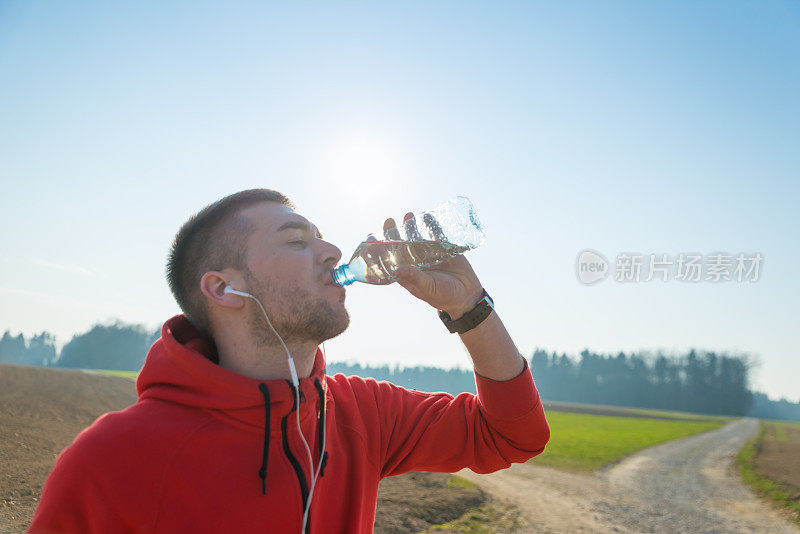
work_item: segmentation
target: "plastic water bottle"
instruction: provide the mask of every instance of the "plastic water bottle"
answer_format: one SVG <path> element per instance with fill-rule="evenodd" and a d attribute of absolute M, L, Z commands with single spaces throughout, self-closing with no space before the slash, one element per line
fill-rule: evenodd
<path fill-rule="evenodd" d="M 332 270 L 332 276 L 337 285 L 346 286 L 358 281 L 371 284 L 384 285 L 396 281 L 396 272 L 399 266 L 410 264 L 423 268 L 430 267 L 482 244 L 485 236 L 473 204 L 468 198 L 461 196 L 440 204 L 432 210 L 424 212 L 404 221 L 400 228 L 393 226 L 382 231 L 384 239 L 379 240 L 372 233 L 357 248 L 349 262 Z"/>

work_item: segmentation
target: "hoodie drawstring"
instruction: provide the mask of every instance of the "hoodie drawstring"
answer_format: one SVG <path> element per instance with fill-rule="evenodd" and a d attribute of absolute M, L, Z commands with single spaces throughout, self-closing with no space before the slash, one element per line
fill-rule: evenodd
<path fill-rule="evenodd" d="M 266 496 L 266 481 L 269 453 L 270 431 L 271 422 L 270 411 L 270 395 L 268 385 L 261 383 L 259 389 L 264 397 L 265 409 L 265 427 L 262 464 L 258 472 L 258 476 L 262 481 L 262 493 Z M 325 391 L 318 377 L 314 383 L 316 389 L 319 395 L 321 407 L 318 419 L 318 434 L 319 452 L 322 459 L 319 476 L 324 476 L 324 472 L 328 461 L 328 452 L 324 450 L 323 435 L 325 431 L 326 404 Z"/>
<path fill-rule="evenodd" d="M 318 377 L 314 383 L 320 397 L 321 409 L 321 414 L 318 420 L 318 439 L 320 456 L 322 463 L 319 475 L 320 477 L 324 476 L 324 472 L 328 457 L 328 452 L 323 450 L 323 434 L 325 431 L 326 403 L 325 392 Z"/>
<path fill-rule="evenodd" d="M 265 431 L 262 464 L 258 474 L 262 481 L 262 491 L 265 496 L 266 494 L 266 478 L 269 453 L 270 431 L 271 422 L 270 411 L 270 399 L 269 388 L 263 383 L 259 385 L 259 390 L 261 391 L 264 398 L 265 406 Z"/>

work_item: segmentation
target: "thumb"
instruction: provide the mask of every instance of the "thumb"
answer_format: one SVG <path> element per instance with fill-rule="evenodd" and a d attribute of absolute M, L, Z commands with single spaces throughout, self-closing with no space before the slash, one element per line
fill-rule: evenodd
<path fill-rule="evenodd" d="M 402 265 L 397 268 L 396 274 L 399 280 L 411 282 L 417 278 L 420 271 L 416 266 L 410 265 Z"/>
<path fill-rule="evenodd" d="M 429 276 L 416 266 L 405 265 L 398 268 L 396 272 L 398 284 L 403 287 L 416 297 L 424 300 L 432 293 L 433 283 Z"/>

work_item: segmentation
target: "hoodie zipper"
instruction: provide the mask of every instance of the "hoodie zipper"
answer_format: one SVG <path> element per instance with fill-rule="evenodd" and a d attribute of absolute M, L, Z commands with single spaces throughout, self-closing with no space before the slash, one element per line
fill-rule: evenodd
<path fill-rule="evenodd" d="M 295 386 L 287 379 L 287 382 L 292 391 L 293 406 L 289 413 L 284 416 L 281 422 L 282 442 L 284 452 L 293 467 L 299 482 L 301 493 L 301 515 L 305 510 L 306 503 L 308 496 L 308 488 L 304 473 L 298 461 L 290 449 L 287 434 L 287 422 L 288 418 L 297 407 Z"/>

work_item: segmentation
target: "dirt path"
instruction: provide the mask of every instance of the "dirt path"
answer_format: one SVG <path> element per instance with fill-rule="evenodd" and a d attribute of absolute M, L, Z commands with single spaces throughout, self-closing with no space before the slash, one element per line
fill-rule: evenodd
<path fill-rule="evenodd" d="M 509 469 L 488 475 L 478 475 L 466 469 L 458 474 L 471 480 L 488 492 L 519 507 L 537 532 L 746 532 L 799 533 L 800 529 L 795 527 L 753 496 L 744 486 L 734 468 L 733 461 L 737 451 L 758 431 L 758 420 L 742 418 L 716 430 L 649 448 L 630 456 L 619 464 L 592 475 L 574 474 L 529 464 L 515 464 Z"/>

